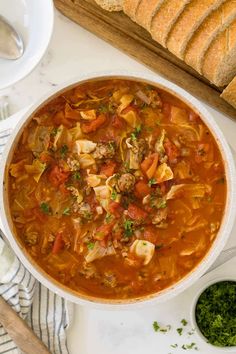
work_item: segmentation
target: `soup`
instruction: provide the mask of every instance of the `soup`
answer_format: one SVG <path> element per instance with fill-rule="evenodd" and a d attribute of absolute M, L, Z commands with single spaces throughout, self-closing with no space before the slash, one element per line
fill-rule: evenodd
<path fill-rule="evenodd" d="M 226 198 L 226 185 L 224 165 L 217 143 L 208 128 L 194 111 L 184 103 L 165 91 L 141 82 L 119 79 L 85 82 L 53 99 L 34 114 L 30 122 L 24 129 L 15 149 L 8 173 L 9 177 L 8 190 L 10 210 L 16 233 L 21 243 L 28 253 L 50 276 L 71 289 L 90 296 L 111 299 L 124 299 L 135 298 L 160 291 L 177 282 L 196 267 L 206 254 L 213 243 L 222 221 Z"/>

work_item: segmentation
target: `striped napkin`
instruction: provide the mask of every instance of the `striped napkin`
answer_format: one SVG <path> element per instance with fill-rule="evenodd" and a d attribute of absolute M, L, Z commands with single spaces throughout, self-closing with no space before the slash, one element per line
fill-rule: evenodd
<path fill-rule="evenodd" d="M 66 340 L 66 331 L 72 318 L 73 304 L 69 302 L 50 291 L 37 281 L 24 267 L 2 239 L 0 230 L 0 294 L 29 325 L 40 339 L 45 343 L 51 353 L 60 354 L 68 354 L 68 350 Z M 0 354 L 20 354 L 20 351 L 8 335 L 4 328 L 0 325 Z M 11 127 L 15 121 L 10 118 L 4 121 L 4 130 L 1 131 L 1 124 L 0 127 L 0 156 L 11 132 L 11 128 L 6 129 L 7 123 L 6 121 L 10 121 Z M 36 354 L 32 350 L 32 354 Z"/>

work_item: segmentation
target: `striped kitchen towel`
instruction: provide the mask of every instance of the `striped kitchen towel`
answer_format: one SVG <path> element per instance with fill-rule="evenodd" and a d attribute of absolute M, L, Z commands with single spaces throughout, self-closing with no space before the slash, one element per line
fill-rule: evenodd
<path fill-rule="evenodd" d="M 67 354 L 68 350 L 66 342 L 66 330 L 72 318 L 72 303 L 66 301 L 62 298 L 50 291 L 38 282 L 24 267 L 6 244 L 0 236 L 0 294 L 14 309 L 21 317 L 27 321 L 29 325 L 40 339 L 45 343 L 51 353 L 60 354 Z M 20 352 L 5 330 L 0 323 L 0 354 L 20 354 Z M 0 132 L 0 156 L 11 132 L 11 128 Z M 32 350 L 32 354 L 36 354 Z"/>

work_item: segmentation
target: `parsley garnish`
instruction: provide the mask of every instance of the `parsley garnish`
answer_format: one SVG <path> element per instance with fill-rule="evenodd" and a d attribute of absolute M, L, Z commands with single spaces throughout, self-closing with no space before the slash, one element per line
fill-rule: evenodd
<path fill-rule="evenodd" d="M 132 140 L 136 140 L 139 135 L 141 132 L 141 126 L 137 126 L 139 127 L 136 127 L 133 133 L 131 133 L 131 138 Z"/>
<path fill-rule="evenodd" d="M 64 158 L 68 152 L 68 150 L 69 150 L 67 145 L 65 144 L 61 146 L 60 151 L 60 155 L 61 153 L 62 158 Z"/>
<path fill-rule="evenodd" d="M 111 198 L 114 202 L 115 201 L 117 197 L 117 193 L 115 189 L 113 189 L 111 193 Z"/>
<path fill-rule="evenodd" d="M 87 245 L 87 247 L 89 250 L 93 250 L 93 249 L 95 245 L 93 242 L 89 242 Z"/>
<path fill-rule="evenodd" d="M 151 178 L 148 183 L 149 186 L 153 186 L 152 185 L 157 183 L 155 178 Z"/>
<path fill-rule="evenodd" d="M 183 331 L 183 328 L 178 328 L 176 329 L 179 335 L 181 336 Z"/>
<path fill-rule="evenodd" d="M 185 320 L 187 319 L 182 319 L 181 322 L 183 326 L 185 326 L 189 323 Z"/>
<path fill-rule="evenodd" d="M 178 346 L 177 342 L 176 344 L 172 344 L 171 347 L 173 348 L 177 348 Z"/>
<path fill-rule="evenodd" d="M 153 328 L 155 332 L 158 332 L 160 328 L 159 324 L 156 322 L 158 321 L 154 321 L 153 324 Z"/>
<path fill-rule="evenodd" d="M 40 204 L 40 208 L 43 213 L 49 215 L 51 214 L 51 208 L 48 203 L 44 202 L 43 202 Z"/>
<path fill-rule="evenodd" d="M 70 209 L 71 208 L 67 207 L 63 210 L 63 214 L 62 212 L 63 215 L 68 215 L 66 216 L 70 215 Z"/>
<path fill-rule="evenodd" d="M 77 171 L 73 173 L 73 179 L 78 180 L 82 179 L 81 178 L 81 174 Z"/>
<path fill-rule="evenodd" d="M 191 344 L 186 344 L 182 345 L 182 349 L 186 350 L 191 349 L 197 349 L 195 350 L 199 349 L 196 347 L 196 343 L 192 342 Z"/>
<path fill-rule="evenodd" d="M 109 213 L 107 213 L 105 219 L 106 223 L 109 223 L 111 221 L 112 217 L 113 216 Z"/>
<path fill-rule="evenodd" d="M 126 237 L 128 237 L 132 236 L 133 232 L 134 232 L 133 228 L 134 222 L 131 220 L 125 220 L 124 225 L 125 232 L 124 233 Z"/>

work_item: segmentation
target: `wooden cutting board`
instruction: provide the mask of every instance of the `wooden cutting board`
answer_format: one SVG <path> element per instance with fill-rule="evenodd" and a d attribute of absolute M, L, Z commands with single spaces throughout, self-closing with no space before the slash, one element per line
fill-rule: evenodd
<path fill-rule="evenodd" d="M 194 70 L 161 46 L 153 40 L 148 32 L 136 24 L 122 12 L 114 13 L 110 13 L 102 9 L 96 4 L 94 0 L 54 0 L 56 8 L 69 18 L 96 35 L 127 54 L 133 57 L 145 65 L 150 69 L 178 85 L 196 97 L 204 101 L 213 107 L 232 118 L 236 119 L 236 110 L 220 97 L 222 89 L 213 85 L 206 79 L 201 76 Z"/>

